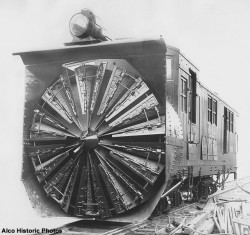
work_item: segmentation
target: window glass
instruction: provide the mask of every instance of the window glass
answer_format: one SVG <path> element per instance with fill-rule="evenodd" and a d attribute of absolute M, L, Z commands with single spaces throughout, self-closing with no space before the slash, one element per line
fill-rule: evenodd
<path fill-rule="evenodd" d="M 213 124 L 217 125 L 217 101 L 210 96 L 208 96 L 208 123 L 209 121 L 212 125 Z"/>
<path fill-rule="evenodd" d="M 232 132 L 233 132 L 234 126 L 234 113 L 228 109 L 226 108 L 225 107 L 226 111 L 226 115 L 225 117 L 226 119 L 227 131 Z"/>
<path fill-rule="evenodd" d="M 231 111 L 230 114 L 230 131 L 233 132 L 233 127 L 234 119 L 234 115 Z"/>
<path fill-rule="evenodd" d="M 183 77 L 181 77 L 181 111 L 186 112 L 187 112 L 187 80 Z"/>
<path fill-rule="evenodd" d="M 167 69 L 166 73 L 167 71 L 167 79 L 171 79 L 172 77 L 172 60 L 168 58 L 166 61 Z"/>
<path fill-rule="evenodd" d="M 217 101 L 213 99 L 213 104 L 212 111 L 213 109 L 212 116 L 212 123 L 216 125 L 217 125 Z"/>
<path fill-rule="evenodd" d="M 208 97 L 208 122 L 212 123 L 210 122 L 212 122 L 212 117 L 211 119 L 212 115 L 212 99 L 209 95 Z"/>

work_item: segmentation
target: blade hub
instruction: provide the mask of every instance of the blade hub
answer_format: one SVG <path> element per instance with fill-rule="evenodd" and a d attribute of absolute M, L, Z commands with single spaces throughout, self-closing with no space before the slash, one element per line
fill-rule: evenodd
<path fill-rule="evenodd" d="M 95 132 L 93 135 L 93 133 L 82 137 L 81 139 L 82 141 L 85 145 L 85 147 L 92 149 L 97 147 L 99 142 L 99 140 L 97 135 Z"/>

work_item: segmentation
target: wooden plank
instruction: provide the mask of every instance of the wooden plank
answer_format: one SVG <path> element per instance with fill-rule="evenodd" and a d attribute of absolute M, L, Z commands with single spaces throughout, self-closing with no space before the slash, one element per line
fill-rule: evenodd
<path fill-rule="evenodd" d="M 236 223 L 250 227 L 250 218 L 248 217 L 246 218 L 235 218 L 232 220 L 235 224 Z"/>

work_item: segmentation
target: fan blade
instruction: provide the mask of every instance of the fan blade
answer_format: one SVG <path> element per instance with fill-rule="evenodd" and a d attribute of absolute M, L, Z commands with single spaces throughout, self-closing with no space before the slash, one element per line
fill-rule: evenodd
<path fill-rule="evenodd" d="M 94 192 L 95 200 L 98 204 L 98 210 L 101 217 L 102 218 L 111 217 L 111 212 L 106 199 L 103 191 L 101 185 L 100 181 L 97 174 L 96 165 L 95 167 L 92 158 L 90 157 L 91 172 L 92 180 L 93 180 Z"/>
<path fill-rule="evenodd" d="M 118 167 L 110 161 L 111 160 L 106 159 L 106 163 L 110 171 L 116 176 L 120 183 L 124 186 L 126 190 L 125 193 L 128 194 L 132 194 L 133 198 L 130 203 L 130 204 L 128 204 L 129 209 L 137 205 L 137 204 L 134 203 L 139 199 L 143 199 L 143 193 L 145 193 L 145 192 L 142 187 L 138 187 L 140 186 L 134 182 L 131 178 Z M 132 205 L 133 202 L 134 205 Z"/>
<path fill-rule="evenodd" d="M 127 210 L 127 209 L 120 192 L 119 191 L 120 188 L 117 188 L 118 184 L 117 180 L 114 177 L 107 169 L 105 163 L 103 163 L 99 165 L 99 169 L 101 174 L 103 178 L 108 192 L 111 200 L 115 209 L 116 213 L 119 214 Z"/>
<path fill-rule="evenodd" d="M 79 116 L 77 108 L 75 103 L 74 98 L 70 81 L 67 73 L 66 72 L 60 76 L 60 79 L 64 89 L 63 88 L 63 92 L 64 98 L 68 101 L 66 102 L 68 109 L 69 109 L 73 119 L 75 123 L 79 128 L 81 130 L 83 130 L 80 122 L 79 121 Z"/>
<path fill-rule="evenodd" d="M 101 145 L 116 149 L 130 153 L 134 155 L 140 156 L 153 161 L 159 161 L 162 163 L 166 162 L 165 161 L 165 152 L 164 143 L 144 142 L 138 142 L 134 143 L 128 142 L 115 142 L 111 144 L 103 143 L 102 141 Z"/>
<path fill-rule="evenodd" d="M 104 95 L 102 101 L 98 110 L 97 115 L 102 115 L 106 111 L 113 105 L 115 101 L 122 97 L 122 96 L 129 88 L 127 87 L 131 87 L 135 80 L 135 78 L 130 75 L 123 69 L 115 65 L 108 84 Z"/>
<path fill-rule="evenodd" d="M 75 183 L 79 168 L 79 160 L 77 164 L 74 168 L 69 179 L 65 190 L 63 194 L 63 196 L 61 200 L 61 205 L 62 209 L 66 212 L 68 212 L 69 207 L 72 196 Z"/>
<path fill-rule="evenodd" d="M 63 165 L 51 179 L 47 181 L 43 187 L 46 193 L 49 195 L 61 205 L 64 194 L 63 193 L 65 185 L 67 185 L 67 183 L 69 180 L 70 176 L 78 158 L 72 159 L 73 158 L 69 159 L 67 163 Z"/>
<path fill-rule="evenodd" d="M 95 106 L 97 99 L 101 86 L 104 76 L 107 66 L 107 62 L 101 62 L 98 67 L 96 75 L 95 85 L 94 85 L 92 98 L 91 102 L 90 111 L 93 112 L 95 108 Z"/>
<path fill-rule="evenodd" d="M 164 167 L 165 166 L 161 164 L 157 164 L 156 162 L 149 160 L 146 161 L 146 159 L 141 158 L 134 155 L 128 154 L 112 148 L 106 146 L 106 148 L 110 150 L 110 151 L 109 155 L 116 160 L 133 171 L 147 181 L 148 183 L 153 184 Z"/>
<path fill-rule="evenodd" d="M 122 97 L 122 98 L 118 100 L 116 104 L 114 106 L 106 116 L 105 121 L 107 122 L 113 118 L 127 107 L 138 99 L 143 95 L 149 90 L 148 86 L 143 82 L 142 82 L 141 78 L 137 78 L 139 79 L 135 79 L 135 81 L 133 84 Z"/>
<path fill-rule="evenodd" d="M 34 168 L 35 168 L 35 172 L 37 176 L 39 182 L 43 182 L 59 165 L 61 165 L 62 162 L 69 157 L 70 154 L 68 153 L 75 147 L 73 147 L 71 148 L 65 152 L 61 153 L 42 163 L 42 162 L 39 155 L 34 156 L 33 158 L 35 157 L 37 158 L 36 162 L 38 161 L 39 163 L 39 165 L 35 165 Z M 35 163 L 34 163 L 34 159 L 32 164 L 37 164 Z"/>
<path fill-rule="evenodd" d="M 74 212 L 76 216 L 85 216 L 87 215 L 92 216 L 96 216 L 98 212 L 96 212 L 95 208 L 93 207 L 98 205 L 97 203 L 93 203 L 92 187 L 91 176 L 91 172 L 89 160 L 88 153 L 85 152 L 86 157 L 85 162 L 83 166 L 82 171 L 79 188 L 77 196 L 75 208 L 75 212 Z"/>
<path fill-rule="evenodd" d="M 162 117 L 138 124 L 127 127 L 113 132 L 109 132 L 109 133 L 105 135 L 112 135 L 112 137 L 120 137 L 135 136 L 161 135 L 163 135 L 165 132 L 165 118 L 164 116 L 160 116 Z"/>
<path fill-rule="evenodd" d="M 33 122 L 41 122 L 51 126 L 57 129 L 59 129 L 63 131 L 68 131 L 68 130 L 67 126 L 66 126 L 58 120 L 52 115 L 47 111 L 39 105 L 37 104 L 34 110 L 34 115 Z"/>
<path fill-rule="evenodd" d="M 79 123 L 75 115 L 76 115 L 76 110 L 74 104 L 73 98 L 72 98 L 69 86 L 67 86 L 67 82 L 65 82 L 66 78 L 62 75 L 61 74 L 61 78 L 54 83 L 51 87 L 46 90 L 42 97 L 43 100 L 54 110 L 61 116 L 69 123 L 71 124 L 73 122 L 81 129 L 79 125 Z"/>
<path fill-rule="evenodd" d="M 73 135 L 63 131 L 57 129 L 46 124 L 42 123 L 33 123 L 31 128 L 30 129 L 30 140 L 32 141 L 36 141 L 55 140 L 64 140 L 68 137 L 74 137 Z"/>
<path fill-rule="evenodd" d="M 91 99 L 94 92 L 94 88 L 96 80 L 97 74 L 96 76 L 97 67 L 93 64 L 94 65 L 90 64 L 86 63 L 88 64 L 83 64 L 82 66 L 75 68 L 75 74 L 77 85 L 80 102 L 81 106 L 82 114 L 85 115 L 87 125 L 89 124 L 90 118 L 91 106 L 92 102 Z"/>
<path fill-rule="evenodd" d="M 144 119 L 146 115 L 146 118 L 150 116 L 149 114 L 147 115 L 145 114 L 146 110 L 149 111 L 153 110 L 155 114 L 155 106 L 156 108 L 159 104 L 157 100 L 153 94 L 151 94 L 142 101 L 135 106 L 130 110 L 125 113 L 115 120 L 108 124 L 112 127 L 119 125 L 124 125 L 130 123 L 132 123 L 134 117 L 135 118 L 139 118 L 139 120 L 143 118 L 138 115 L 143 115 L 143 117 Z"/>

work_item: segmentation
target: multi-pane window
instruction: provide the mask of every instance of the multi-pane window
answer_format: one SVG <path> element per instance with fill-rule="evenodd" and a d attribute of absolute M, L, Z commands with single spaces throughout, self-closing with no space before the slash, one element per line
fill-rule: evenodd
<path fill-rule="evenodd" d="M 209 95 L 208 98 L 208 122 L 212 123 L 212 99 Z"/>
<path fill-rule="evenodd" d="M 187 112 L 187 80 L 185 78 L 181 77 L 181 94 L 180 92 L 181 98 L 181 111 L 186 112 Z"/>
<path fill-rule="evenodd" d="M 233 132 L 234 120 L 234 116 L 233 111 L 232 113 L 229 109 L 228 112 L 227 118 L 228 124 L 228 130 L 229 132 Z"/>
<path fill-rule="evenodd" d="M 189 91 L 189 99 L 188 103 L 190 104 L 189 113 L 189 120 L 190 122 L 195 124 L 196 122 L 196 117 L 198 109 L 197 111 L 196 108 L 196 100 L 197 90 L 196 86 L 197 80 L 195 72 L 194 74 L 190 69 L 191 75 L 189 78 L 189 87 L 188 85 Z"/>
<path fill-rule="evenodd" d="M 231 111 L 227 110 L 227 130 L 230 131 L 230 112 Z"/>
<path fill-rule="evenodd" d="M 229 108 L 224 107 L 224 130 L 223 147 L 223 153 L 227 153 L 232 150 L 230 150 L 230 134 L 228 133 L 232 132 L 233 134 L 235 126 L 234 125 L 234 113 L 228 109 Z"/>
<path fill-rule="evenodd" d="M 217 125 L 217 101 L 210 96 L 208 96 L 208 123 L 209 121 L 212 125 L 213 124 Z"/>
<path fill-rule="evenodd" d="M 213 99 L 212 112 L 212 124 L 213 122 L 216 126 L 217 124 L 217 101 Z"/>
<path fill-rule="evenodd" d="M 233 132 L 234 122 L 234 115 L 231 111 L 230 127 L 230 131 Z"/>

